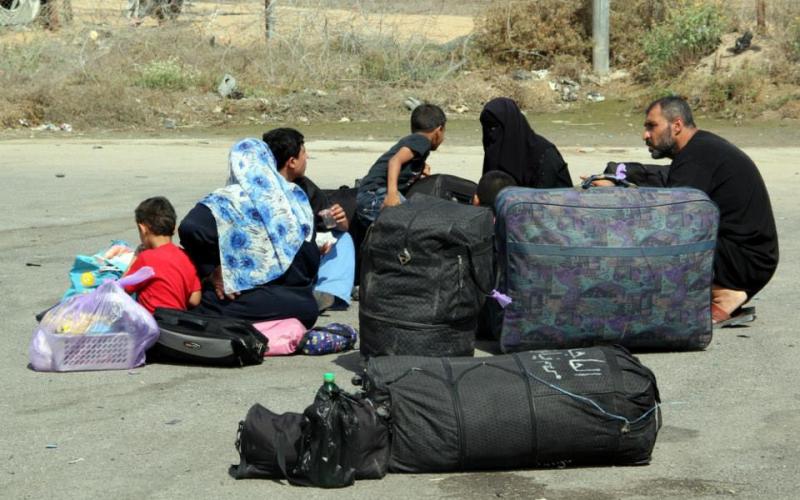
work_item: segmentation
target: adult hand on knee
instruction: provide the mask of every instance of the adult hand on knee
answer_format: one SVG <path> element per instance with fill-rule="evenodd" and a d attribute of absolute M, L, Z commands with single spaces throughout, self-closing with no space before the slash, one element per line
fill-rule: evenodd
<path fill-rule="evenodd" d="M 239 292 L 235 292 L 231 294 L 226 294 L 224 290 L 224 282 L 223 280 L 221 266 L 218 266 L 210 276 L 210 281 L 217 296 L 219 300 L 226 300 L 224 299 L 233 300 L 241 294 Z"/>

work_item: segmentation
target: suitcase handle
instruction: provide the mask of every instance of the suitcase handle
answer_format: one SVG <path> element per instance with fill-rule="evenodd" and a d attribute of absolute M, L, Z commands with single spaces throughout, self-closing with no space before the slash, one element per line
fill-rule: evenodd
<path fill-rule="evenodd" d="M 581 183 L 580 187 L 585 190 L 593 186 L 593 182 L 599 180 L 605 180 L 613 182 L 615 186 L 628 187 L 637 187 L 636 184 L 630 182 L 623 178 L 621 178 L 611 174 L 596 174 L 588 177 Z"/>

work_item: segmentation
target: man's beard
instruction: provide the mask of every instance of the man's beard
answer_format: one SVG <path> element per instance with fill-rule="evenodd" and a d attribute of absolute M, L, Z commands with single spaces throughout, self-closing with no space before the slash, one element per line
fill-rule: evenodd
<path fill-rule="evenodd" d="M 674 149 L 676 144 L 673 138 L 668 133 L 658 139 L 661 139 L 657 145 L 651 141 L 646 141 L 646 144 L 650 150 L 651 157 L 654 159 L 669 158 L 673 158 Z"/>

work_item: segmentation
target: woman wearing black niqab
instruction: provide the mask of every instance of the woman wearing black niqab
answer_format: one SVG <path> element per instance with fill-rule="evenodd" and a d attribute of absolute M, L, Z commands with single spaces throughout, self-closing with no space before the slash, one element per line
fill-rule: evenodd
<path fill-rule="evenodd" d="M 541 188 L 571 187 L 573 184 L 566 164 L 556 146 L 543 137 L 534 133 L 527 120 L 513 100 L 501 97 L 493 99 L 486 104 L 480 116 L 483 135 L 484 159 L 483 174 L 493 170 L 499 170 L 507 173 L 514 178 L 519 186 Z"/>

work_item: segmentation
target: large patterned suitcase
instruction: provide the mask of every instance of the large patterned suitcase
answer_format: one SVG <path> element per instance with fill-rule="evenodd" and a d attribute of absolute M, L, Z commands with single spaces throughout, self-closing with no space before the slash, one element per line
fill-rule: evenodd
<path fill-rule="evenodd" d="M 641 350 L 684 350 L 705 348 L 711 340 L 712 330 L 710 307 L 713 259 L 719 216 L 717 207 L 702 191 L 688 188 L 668 189 L 655 188 L 616 187 L 610 188 L 540 190 L 524 188 L 507 188 L 498 195 L 496 228 L 501 274 L 501 289 L 514 300 L 504 311 L 500 345 L 504 352 L 536 349 L 565 348 L 614 343 Z"/>

